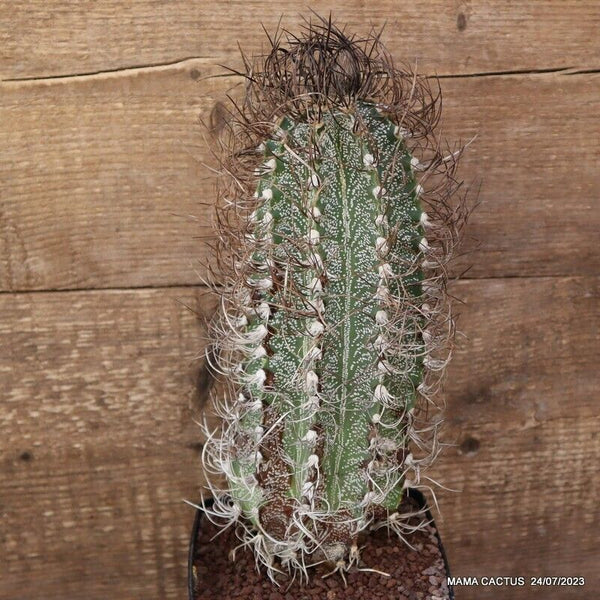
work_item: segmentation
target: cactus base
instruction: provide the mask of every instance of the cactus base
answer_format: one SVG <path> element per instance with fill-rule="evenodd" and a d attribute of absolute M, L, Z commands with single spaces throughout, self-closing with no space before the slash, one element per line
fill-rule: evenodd
<path fill-rule="evenodd" d="M 347 585 L 337 573 L 327 577 L 331 570 L 326 564 L 315 567 L 308 584 L 282 576 L 279 587 L 269 579 L 265 573 L 257 571 L 252 553 L 247 549 L 237 549 L 235 563 L 230 560 L 230 553 L 239 543 L 232 528 L 223 532 L 208 521 L 200 508 L 196 512 L 190 543 L 188 569 L 189 600 L 203 600 L 225 598 L 247 600 L 278 598 L 324 598 L 341 599 L 364 598 L 367 588 L 371 594 L 379 588 L 395 598 L 410 598 L 416 592 L 422 592 L 424 598 L 454 600 L 453 590 L 447 586 L 449 567 L 439 534 L 421 491 L 410 489 L 408 494 L 412 507 L 423 511 L 429 526 L 410 535 L 407 540 L 415 549 L 411 548 L 397 537 L 382 530 L 372 533 L 364 539 L 360 566 L 386 572 L 391 576 L 387 577 L 377 572 L 355 569 L 344 574 Z M 219 531 L 220 536 L 210 540 Z"/>

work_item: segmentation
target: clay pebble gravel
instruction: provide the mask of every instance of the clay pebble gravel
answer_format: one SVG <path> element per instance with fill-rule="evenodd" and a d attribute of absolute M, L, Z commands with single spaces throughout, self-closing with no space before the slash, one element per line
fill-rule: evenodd
<path fill-rule="evenodd" d="M 445 566 L 434 527 L 429 526 L 410 535 L 408 539 L 414 550 L 384 528 L 372 533 L 362 541 L 361 568 L 368 567 L 387 573 L 390 577 L 371 572 L 354 570 L 346 574 L 347 586 L 338 574 L 323 578 L 331 569 L 322 564 L 311 569 L 311 578 L 309 584 L 281 579 L 279 587 L 269 580 L 263 571 L 257 572 L 253 555 L 249 549 L 237 549 L 235 562 L 230 561 L 229 552 L 240 543 L 231 527 L 210 541 L 220 530 L 207 520 L 203 519 L 196 547 L 194 566 L 196 581 L 196 600 L 375 600 L 449 600 Z"/>

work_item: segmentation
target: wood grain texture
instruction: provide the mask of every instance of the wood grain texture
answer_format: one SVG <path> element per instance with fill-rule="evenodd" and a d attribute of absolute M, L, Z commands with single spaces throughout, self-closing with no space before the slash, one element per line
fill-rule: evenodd
<path fill-rule="evenodd" d="M 507 280 L 461 282 L 452 289 L 464 302 L 459 325 L 466 337 L 457 350 L 447 378 L 446 441 L 455 444 L 444 453 L 430 474 L 434 479 L 462 493 L 442 493 L 439 500 L 443 517 L 440 523 L 454 575 L 501 576 L 585 575 L 586 589 L 566 588 L 459 588 L 458 600 L 541 598 L 583 598 L 600 583 L 598 541 L 600 483 L 596 472 L 600 457 L 598 404 L 600 344 L 600 278 L 525 278 Z"/>
<path fill-rule="evenodd" d="M 227 93 L 240 94 L 239 77 L 212 77 L 224 71 L 219 64 L 241 67 L 236 40 L 251 54 L 265 46 L 261 22 L 271 31 L 283 13 L 283 25 L 294 30 L 310 5 L 360 33 L 387 23 L 383 39 L 396 59 L 416 64 L 421 73 L 440 74 L 444 98 L 443 135 L 452 142 L 474 139 L 463 159 L 461 177 L 481 190 L 454 273 L 473 263 L 467 279 L 452 286 L 452 292 L 465 301 L 458 327 L 465 334 L 448 374 L 445 442 L 452 442 L 429 475 L 462 493 L 437 492 L 443 517 L 437 517 L 455 575 L 584 575 L 586 588 L 458 588 L 457 600 L 575 599 L 592 597 L 599 584 L 599 416 L 600 302 L 599 203 L 600 7 L 596 0 L 439 0 L 405 3 L 383 0 L 376 5 L 362 1 L 297 3 L 156 1 L 0 2 L 0 458 L 0 599 L 96 600 L 185 597 L 185 561 L 193 511 L 181 500 L 198 498 L 201 483 L 199 431 L 193 420 L 206 408 L 197 390 L 204 329 L 190 309 L 209 316 L 215 305 L 198 284 L 211 257 L 209 216 L 214 195 L 212 174 L 201 163 L 213 164 L 199 119 L 218 125 Z"/>
<path fill-rule="evenodd" d="M 20 84 L 3 89 L 1 178 L 4 183 L 1 195 L 2 289 L 32 289 L 120 287 L 198 282 L 191 261 L 200 254 L 195 236 L 205 232 L 192 217 L 207 218 L 207 209 L 202 210 L 201 202 L 209 201 L 206 170 L 201 167 L 196 149 L 203 141 L 197 116 L 206 114 L 214 103 L 208 86 L 201 88 L 191 76 L 205 65 L 201 60 L 188 65 L 165 70 L 135 71 L 131 74 L 106 77 L 101 82 L 93 78 L 79 78 L 72 82 L 60 80 L 42 84 Z M 176 255 L 179 263 L 175 273 L 171 270 Z"/>
<path fill-rule="evenodd" d="M 69 80 L 4 84 L 0 136 L 0 228 L 3 247 L 0 262 L 0 290 L 107 288 L 198 284 L 212 252 L 208 245 L 215 179 L 203 163 L 214 164 L 198 118 L 210 122 L 212 112 L 239 81 L 235 78 L 201 78 L 215 72 L 215 67 L 203 61 L 190 61 L 178 66 Z M 475 188 L 481 185 L 480 204 L 467 229 L 463 252 L 479 248 L 475 262 L 469 254 L 454 264 L 455 274 L 474 262 L 468 277 L 483 277 L 596 274 L 600 271 L 600 256 L 594 244 L 600 224 L 600 182 L 597 176 L 600 149 L 596 132 L 600 93 L 600 74 L 572 75 L 556 73 L 524 76 L 501 76 L 442 80 L 445 101 L 442 134 L 450 140 L 464 142 L 477 135 L 464 156 L 461 177 Z"/>
<path fill-rule="evenodd" d="M 200 436 L 191 419 L 192 382 L 199 364 L 193 360 L 202 349 L 202 327 L 185 305 L 206 316 L 215 306 L 202 288 L 162 290 L 92 291 L 0 295 L 0 335 L 6 351 L 0 370 L 0 386 L 9 392 L 0 415 L 1 491 L 3 576 L 0 580 L 0 598 L 34 598 L 41 588 L 49 599 L 183 598 L 187 541 L 192 514 L 181 498 L 197 498 L 201 478 L 198 457 Z M 598 480 L 595 473 L 600 453 L 597 406 L 600 315 L 600 279 L 591 277 L 462 281 L 451 291 L 467 303 L 461 308 L 460 327 L 464 335 L 448 376 L 446 441 L 458 444 L 446 450 L 431 476 L 463 493 L 438 492 L 443 515 L 440 525 L 456 575 L 577 574 L 587 576 L 589 589 L 597 582 Z M 457 598 L 528 598 L 532 590 L 463 588 Z M 580 590 L 544 590 L 544 599 L 580 598 Z"/>
<path fill-rule="evenodd" d="M 128 3 L 119 0 L 70 2 L 55 0 L 51 2 L 34 1 L 19 3 L 3 0 L 0 4 L 3 25 L 0 42 L 3 47 L 1 69 L 2 79 L 56 76 L 104 71 L 146 65 L 171 63 L 189 57 L 208 58 L 219 64 L 237 55 L 236 39 L 250 52 L 259 51 L 264 41 L 261 24 L 272 32 L 282 14 L 285 27 L 296 30 L 311 7 L 324 16 L 330 13 L 352 31 L 361 31 L 371 25 L 378 29 L 386 23 L 388 44 L 394 55 L 441 73 L 464 73 L 536 69 L 546 67 L 598 68 L 600 59 L 597 31 L 600 24 L 600 10 L 595 0 L 548 0 L 532 2 L 513 0 L 422 0 L 400 4 L 392 0 L 379 0 L 375 11 L 372 4 L 358 0 L 343 2 L 311 2 L 301 5 L 291 0 L 283 0 L 272 6 L 257 0 L 209 3 L 183 0 L 165 3 L 143 0 Z"/>
<path fill-rule="evenodd" d="M 4 352 L 0 368 L 0 389 L 5 390 L 0 423 L 2 434 L 0 445 L 1 562 L 0 599 L 37 598 L 43 589 L 45 598 L 120 598 L 182 598 L 184 593 L 186 548 L 193 511 L 183 500 L 199 498 L 200 467 L 198 451 L 198 430 L 192 419 L 193 382 L 198 366 L 194 359 L 202 350 L 202 329 L 189 308 L 209 313 L 212 305 L 203 290 L 172 289 L 155 291 L 12 294 L 0 296 L 3 318 L 0 332 Z"/>

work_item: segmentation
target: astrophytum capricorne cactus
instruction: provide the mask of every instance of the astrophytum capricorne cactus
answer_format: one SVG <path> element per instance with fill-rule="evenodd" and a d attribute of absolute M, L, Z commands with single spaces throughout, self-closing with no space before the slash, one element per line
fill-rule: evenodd
<path fill-rule="evenodd" d="M 307 566 L 325 560 L 341 573 L 359 560 L 359 534 L 386 525 L 400 534 L 410 529 L 397 509 L 407 487 L 426 485 L 422 471 L 435 453 L 435 422 L 425 418 L 438 375 L 447 361 L 452 323 L 445 296 L 445 267 L 464 213 L 462 202 L 447 202 L 457 186 L 454 176 L 456 153 L 443 153 L 432 132 L 439 116 L 439 94 L 432 93 L 426 79 L 395 68 L 376 34 L 357 42 L 326 21 L 306 25 L 300 36 L 274 36 L 268 56 L 245 63 L 246 99 L 232 111 L 221 164 L 225 180 L 220 183 L 218 265 L 210 281 L 221 298 L 221 310 L 211 322 L 211 364 L 227 387 L 215 400 L 223 424 L 217 432 L 208 428 L 203 457 L 207 472 L 225 475 L 225 485 L 210 484 L 215 500 L 207 515 L 227 524 L 236 523 L 243 544 L 252 545 L 258 562 L 267 566 L 271 576 L 281 570 L 306 573 Z"/>

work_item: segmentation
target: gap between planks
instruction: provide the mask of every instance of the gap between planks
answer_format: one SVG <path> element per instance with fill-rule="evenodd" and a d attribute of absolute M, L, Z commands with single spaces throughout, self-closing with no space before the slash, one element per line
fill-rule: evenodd
<path fill-rule="evenodd" d="M 208 293 L 212 289 L 204 284 L 175 283 L 174 284 L 133 286 L 124 287 L 120 286 L 110 287 L 81 287 L 37 289 L 0 290 L 0 296 L 26 294 L 73 293 L 87 292 L 91 293 L 98 292 L 115 292 L 146 291 L 177 289 L 187 289 L 204 290 Z M 534 281 L 554 280 L 565 279 L 594 279 L 600 277 L 600 273 L 597 274 L 577 275 L 558 274 L 537 276 L 533 275 L 527 275 L 523 276 L 517 275 L 470 277 L 451 278 L 448 285 L 469 281 L 495 281 L 528 279 Z"/>
<path fill-rule="evenodd" d="M 101 79 L 105 76 L 127 76 L 139 72 L 148 72 L 182 66 L 190 62 L 215 60 L 216 57 L 204 56 L 191 56 L 172 61 L 161 63 L 127 66 L 97 71 L 78 73 L 43 76 L 33 76 L 18 78 L 11 78 L 1 79 L 2 83 L 36 83 L 51 82 L 57 80 L 78 80 Z M 551 67 L 535 69 L 531 69 L 496 71 L 487 71 L 468 73 L 427 75 L 431 79 L 445 79 L 495 77 L 526 75 L 542 75 L 547 74 L 576 75 L 600 73 L 600 68 L 581 69 L 573 66 L 567 67 Z M 237 72 L 209 75 L 203 79 L 219 77 L 238 77 Z"/>

